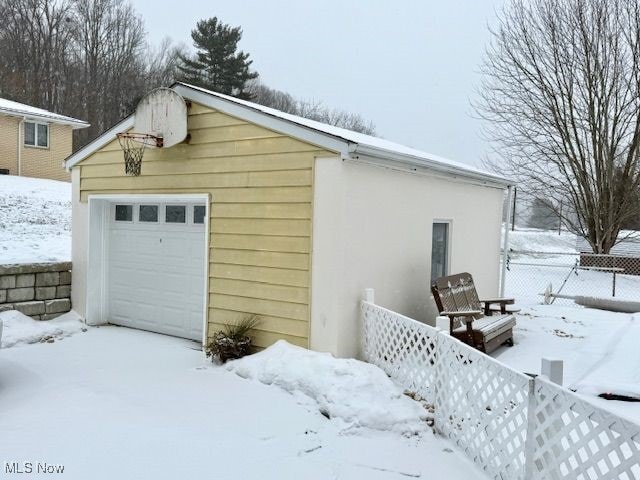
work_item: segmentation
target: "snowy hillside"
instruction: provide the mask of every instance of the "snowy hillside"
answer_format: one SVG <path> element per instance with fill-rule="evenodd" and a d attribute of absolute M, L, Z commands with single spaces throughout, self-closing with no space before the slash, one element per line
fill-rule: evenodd
<path fill-rule="evenodd" d="M 553 230 L 547 230 L 520 228 L 516 228 L 516 231 L 509 231 L 509 246 L 510 250 L 521 252 L 542 252 L 565 253 L 575 253 L 577 242 L 576 235 L 568 232 L 563 232 L 559 235 L 557 231 Z"/>
<path fill-rule="evenodd" d="M 66 182 L 12 176 L 0 175 L 0 264 L 24 262 L 55 261 L 69 261 L 71 254 L 71 184 Z"/>

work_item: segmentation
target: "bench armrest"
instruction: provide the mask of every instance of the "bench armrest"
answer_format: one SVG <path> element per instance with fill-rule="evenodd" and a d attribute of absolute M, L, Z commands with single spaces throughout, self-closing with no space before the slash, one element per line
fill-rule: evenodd
<path fill-rule="evenodd" d="M 507 313 L 506 309 L 506 305 L 511 305 L 515 303 L 515 300 L 512 298 L 493 298 L 489 299 L 479 300 L 484 303 L 484 312 L 486 316 L 491 316 L 492 312 L 491 311 L 491 304 L 499 304 L 501 308 L 500 307 L 500 311 L 503 315 Z"/>
<path fill-rule="evenodd" d="M 467 317 L 481 315 L 483 312 L 480 310 L 470 310 L 468 311 L 453 311 L 449 312 L 449 311 L 440 312 L 439 316 L 440 315 L 442 316 L 457 317 Z"/>
<path fill-rule="evenodd" d="M 499 303 L 512 304 L 516 301 L 512 298 L 490 298 L 488 299 L 481 299 L 480 301 L 484 303 Z"/>

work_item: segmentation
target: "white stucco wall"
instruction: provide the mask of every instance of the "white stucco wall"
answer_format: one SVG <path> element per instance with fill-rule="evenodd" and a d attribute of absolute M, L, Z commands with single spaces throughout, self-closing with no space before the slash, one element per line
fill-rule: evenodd
<path fill-rule="evenodd" d="M 72 288 L 71 293 L 72 307 L 83 319 L 86 318 L 86 285 L 87 263 L 88 229 L 88 204 L 80 202 L 80 168 L 74 168 L 71 173 L 72 183 L 72 263 L 73 267 L 72 276 Z"/>
<path fill-rule="evenodd" d="M 437 313 L 430 292 L 431 246 L 433 220 L 450 220 L 450 273 L 469 271 L 474 276 L 480 295 L 493 296 L 498 293 L 500 244 L 503 190 L 459 181 L 403 172 L 382 167 L 345 162 L 337 158 L 318 158 L 315 167 L 312 272 L 311 348 L 344 356 L 357 356 L 359 349 L 359 331 L 358 302 L 365 288 L 375 288 L 376 303 L 421 321 L 432 323 Z"/>

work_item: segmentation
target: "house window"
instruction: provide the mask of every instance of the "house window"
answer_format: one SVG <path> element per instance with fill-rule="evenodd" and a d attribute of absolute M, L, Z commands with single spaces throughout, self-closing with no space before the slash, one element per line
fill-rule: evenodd
<path fill-rule="evenodd" d="M 133 205 L 115 205 L 115 220 L 118 221 L 129 221 L 129 222 L 133 220 Z"/>
<path fill-rule="evenodd" d="M 434 222 L 432 230 L 432 243 L 431 266 L 431 282 L 440 277 L 447 276 L 449 267 L 448 263 L 449 251 L 449 222 Z"/>
<path fill-rule="evenodd" d="M 48 148 L 49 144 L 49 128 L 48 124 L 32 122 L 24 122 L 24 144 L 27 146 L 32 146 L 44 148 Z"/>
<path fill-rule="evenodd" d="M 166 223 L 186 223 L 186 205 L 167 205 L 165 212 L 165 219 Z"/>

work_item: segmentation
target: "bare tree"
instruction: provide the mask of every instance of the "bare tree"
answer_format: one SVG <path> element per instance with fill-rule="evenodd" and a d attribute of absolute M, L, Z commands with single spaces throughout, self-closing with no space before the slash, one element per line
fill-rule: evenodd
<path fill-rule="evenodd" d="M 40 0 L 2 0 L 0 4 L 0 16 L 3 20 L 0 30 L 0 93 L 7 96 L 23 98 L 29 103 L 50 109 L 60 109 L 62 104 L 61 96 L 69 59 L 71 32 L 68 25 L 71 20 L 70 5 L 68 1 Z"/>
<path fill-rule="evenodd" d="M 76 38 L 79 62 L 83 78 L 85 117 L 91 119 L 91 127 L 82 132 L 89 140 L 131 111 L 133 98 L 139 97 L 140 93 L 146 86 L 139 73 L 145 70 L 144 52 L 146 48 L 146 38 L 142 20 L 135 12 L 131 4 L 122 0 L 74 0 L 77 27 Z"/>
<path fill-rule="evenodd" d="M 533 196 L 545 199 L 551 208 L 563 204 L 575 213 L 561 217 L 567 228 L 586 239 L 597 253 L 607 253 L 621 238 L 620 229 L 640 214 L 640 203 L 631 201 L 640 189 L 639 149 L 640 144 L 640 3 L 636 0 L 512 0 L 502 13 L 487 53 L 483 69 L 484 79 L 478 111 L 489 123 L 488 135 L 495 143 L 495 155 L 490 164 L 521 182 Z"/>
<path fill-rule="evenodd" d="M 156 50 L 148 46 L 142 20 L 127 0 L 0 0 L 0 69 L 0 96 L 88 120 L 92 127 L 73 132 L 76 147 L 91 139 L 132 111 L 140 97 L 151 88 L 172 83 L 174 79 L 179 49 L 166 40 Z"/>
<path fill-rule="evenodd" d="M 249 91 L 253 102 L 289 113 L 331 125 L 370 135 L 375 135 L 375 125 L 371 122 L 367 122 L 361 115 L 352 113 L 338 109 L 331 109 L 327 107 L 321 102 L 313 100 L 300 100 L 285 92 L 271 88 L 259 82 L 254 82 L 250 87 Z"/>

